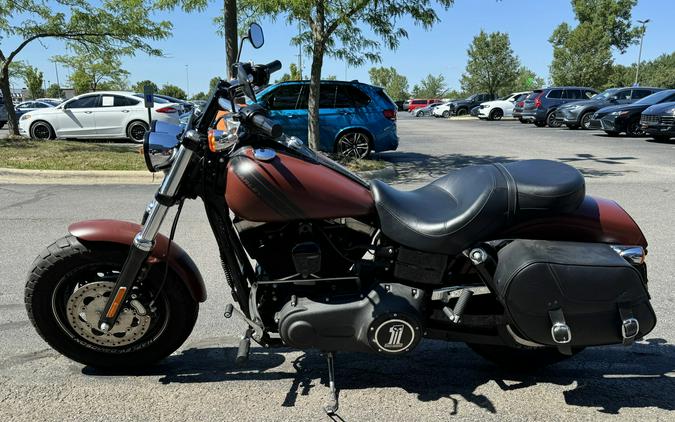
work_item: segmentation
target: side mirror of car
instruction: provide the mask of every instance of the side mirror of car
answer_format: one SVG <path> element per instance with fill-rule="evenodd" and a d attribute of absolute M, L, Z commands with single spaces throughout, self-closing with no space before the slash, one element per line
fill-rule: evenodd
<path fill-rule="evenodd" d="M 616 95 L 612 95 L 609 99 L 610 102 L 614 103 L 618 101 L 618 97 Z"/>

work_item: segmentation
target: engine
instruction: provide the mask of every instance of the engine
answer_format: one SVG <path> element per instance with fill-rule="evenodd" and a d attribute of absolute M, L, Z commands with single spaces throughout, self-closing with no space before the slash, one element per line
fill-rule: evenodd
<path fill-rule="evenodd" d="M 359 300 L 340 303 L 324 303 L 303 297 L 293 298 L 284 305 L 278 315 L 280 336 L 285 344 L 300 349 L 313 348 L 329 351 L 347 351 L 370 352 L 391 356 L 409 352 L 418 344 L 423 334 L 422 317 L 424 294 L 422 290 L 401 284 L 393 283 L 381 283 L 374 286 L 367 296 Z"/>

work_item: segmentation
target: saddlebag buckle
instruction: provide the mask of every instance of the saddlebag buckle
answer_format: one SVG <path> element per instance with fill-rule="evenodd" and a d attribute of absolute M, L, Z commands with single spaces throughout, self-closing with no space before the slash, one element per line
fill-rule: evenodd
<path fill-rule="evenodd" d="M 621 329 L 623 340 L 623 344 L 627 346 L 633 344 L 639 331 L 639 321 L 635 318 L 631 317 L 623 320 Z"/>
<path fill-rule="evenodd" d="M 556 323 L 552 326 L 551 331 L 552 339 L 558 344 L 568 344 L 571 340 L 571 331 L 568 325 L 564 323 Z"/>

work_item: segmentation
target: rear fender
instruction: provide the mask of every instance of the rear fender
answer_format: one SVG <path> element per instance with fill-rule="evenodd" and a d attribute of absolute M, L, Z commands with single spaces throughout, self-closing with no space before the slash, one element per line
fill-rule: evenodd
<path fill-rule="evenodd" d="M 166 252 L 171 240 L 159 233 L 155 240 L 155 246 L 149 259 L 156 263 L 168 261 L 169 266 L 186 286 L 194 300 L 201 302 L 206 301 L 207 295 L 204 281 L 195 263 L 185 251 L 173 241 L 167 258 Z M 95 242 L 109 242 L 127 246 L 131 246 L 135 236 L 142 228 L 139 224 L 117 220 L 89 220 L 72 224 L 68 228 L 69 233 L 82 241 Z"/>

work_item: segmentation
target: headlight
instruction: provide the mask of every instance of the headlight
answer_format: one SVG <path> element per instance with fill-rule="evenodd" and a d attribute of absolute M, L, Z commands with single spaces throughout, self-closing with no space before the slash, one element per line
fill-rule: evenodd
<path fill-rule="evenodd" d="M 28 120 L 32 118 L 33 117 L 29 114 L 25 114 L 20 117 L 20 120 Z"/>
<path fill-rule="evenodd" d="M 630 112 L 628 111 L 617 111 L 609 113 L 610 116 L 626 116 L 630 114 Z"/>
<path fill-rule="evenodd" d="M 481 104 L 480 107 L 480 109 L 484 109 L 491 108 L 491 105 L 485 104 Z"/>
<path fill-rule="evenodd" d="M 173 130 L 165 132 L 157 132 L 158 127 L 157 122 L 153 122 L 153 130 L 146 133 L 143 146 L 143 152 L 147 168 L 151 172 L 155 172 L 169 168 L 173 160 L 175 153 L 180 142 L 177 132 Z M 174 126 L 180 130 L 180 126 L 164 124 L 170 126 Z"/>
<path fill-rule="evenodd" d="M 229 148 L 236 144 L 238 141 L 238 130 L 240 126 L 240 122 L 232 119 L 229 119 L 224 122 L 226 130 L 218 130 L 214 129 L 209 131 L 208 136 L 208 145 L 211 152 L 219 152 Z"/>

